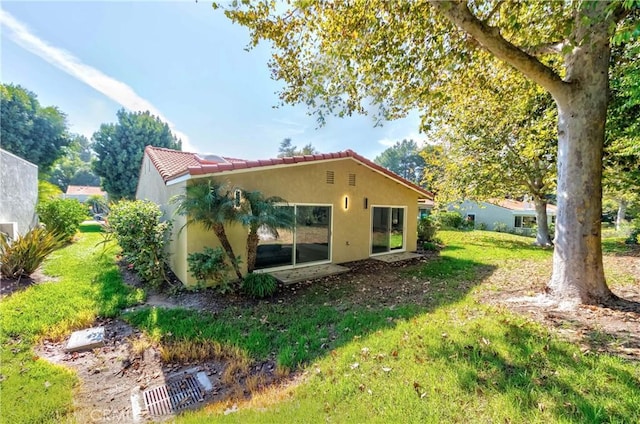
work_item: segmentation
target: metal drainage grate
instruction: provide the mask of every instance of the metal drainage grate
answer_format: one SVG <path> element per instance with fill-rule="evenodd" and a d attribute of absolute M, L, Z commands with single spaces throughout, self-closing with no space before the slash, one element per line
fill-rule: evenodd
<path fill-rule="evenodd" d="M 166 415 L 177 412 L 203 400 L 202 392 L 197 381 L 193 375 L 188 375 L 182 379 L 174 381 L 162 386 L 144 391 L 143 394 L 145 405 L 150 414 L 157 416 Z"/>

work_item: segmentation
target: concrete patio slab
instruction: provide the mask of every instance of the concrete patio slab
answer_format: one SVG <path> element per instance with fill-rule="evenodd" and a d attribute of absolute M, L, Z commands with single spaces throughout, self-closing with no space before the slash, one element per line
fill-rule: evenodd
<path fill-rule="evenodd" d="M 372 259 L 384 262 L 389 263 L 397 262 L 422 257 L 423 255 L 413 252 L 400 252 L 398 253 L 388 254 L 377 256 L 370 257 Z"/>
<path fill-rule="evenodd" d="M 332 275 L 348 272 L 350 268 L 334 264 L 323 264 L 286 270 L 270 272 L 269 273 L 284 285 L 288 285 L 302 281 L 316 279 Z"/>
<path fill-rule="evenodd" d="M 105 332 L 104 327 L 95 327 L 73 332 L 70 337 L 65 348 L 65 352 L 75 352 L 89 350 L 104 346 L 104 336 Z"/>

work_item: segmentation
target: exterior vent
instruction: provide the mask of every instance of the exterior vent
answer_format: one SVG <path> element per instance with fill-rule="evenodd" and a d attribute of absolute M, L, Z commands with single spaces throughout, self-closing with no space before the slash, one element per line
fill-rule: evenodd
<path fill-rule="evenodd" d="M 335 177 L 334 172 L 335 171 L 326 171 L 326 183 L 329 184 L 334 184 Z"/>
<path fill-rule="evenodd" d="M 348 182 L 349 186 L 356 186 L 356 174 L 349 174 L 348 178 Z"/>

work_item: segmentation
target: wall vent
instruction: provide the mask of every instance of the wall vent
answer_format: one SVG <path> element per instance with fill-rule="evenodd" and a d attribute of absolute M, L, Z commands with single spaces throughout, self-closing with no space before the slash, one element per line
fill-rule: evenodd
<path fill-rule="evenodd" d="M 329 184 L 334 184 L 335 177 L 334 172 L 335 171 L 326 171 L 326 183 Z"/>
<path fill-rule="evenodd" d="M 348 185 L 351 186 L 356 186 L 356 174 L 349 174 L 348 179 Z"/>

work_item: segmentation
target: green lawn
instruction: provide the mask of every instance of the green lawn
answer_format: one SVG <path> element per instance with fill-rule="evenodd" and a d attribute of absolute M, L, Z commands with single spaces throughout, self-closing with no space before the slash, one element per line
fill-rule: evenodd
<path fill-rule="evenodd" d="M 350 339 L 338 342 L 330 353 L 312 355 L 313 360 L 304 367 L 303 382 L 298 385 L 268 390 L 241 406 L 238 412 L 225 415 L 216 407 L 182 416 L 180 423 L 231 422 L 353 422 L 412 422 L 421 423 L 462 422 L 485 423 L 490 422 L 529 423 L 565 422 L 569 423 L 640 422 L 640 369 L 637 364 L 602 355 L 584 354 L 575 346 L 559 340 L 539 325 L 508 312 L 479 305 L 474 300 L 474 291 L 483 289 L 481 280 L 501 266 L 516 271 L 524 259 L 531 267 L 548 270 L 551 251 L 531 246 L 531 239 L 511 235 L 477 231 L 438 233 L 447 245 L 440 258 L 421 269 L 413 270 L 411 275 L 430 282 L 430 288 L 421 304 L 390 320 L 361 328 L 349 334 Z M 319 337 L 324 329 L 336 324 L 316 322 L 310 338 Z M 226 324 L 238 329 L 251 318 L 243 316 Z M 357 317 L 372 311 L 353 308 L 347 313 Z M 301 325 L 307 321 L 305 317 L 290 315 L 288 319 Z M 345 319 L 345 313 L 334 311 L 336 322 Z M 217 317 L 219 325 L 231 317 Z M 389 313 L 381 308 L 375 315 Z M 261 355 L 247 346 L 252 355 Z"/>
<path fill-rule="evenodd" d="M 520 276 L 522 263 L 527 263 L 527 272 L 549 273 L 551 251 L 531 246 L 531 238 L 488 232 L 439 232 L 447 247 L 440 257 L 417 269 L 397 269 L 408 288 L 420 288 L 406 301 L 391 291 L 383 296 L 358 294 L 368 283 L 335 285 L 326 291 L 317 283 L 280 302 L 263 300 L 250 307 L 233 305 L 215 315 L 193 311 L 146 308 L 124 316 L 163 346 L 213 346 L 220 355 L 257 361 L 274 358 L 281 367 L 298 371 L 297 383 L 270 388 L 255 394 L 251 401 L 239 403 L 239 411 L 226 415 L 221 413 L 230 403 L 183 415 L 177 421 L 185 423 L 235 422 L 353 422 L 400 422 L 619 423 L 640 422 L 640 366 L 601 354 L 583 353 L 573 345 L 560 341 L 546 329 L 519 316 L 476 303 L 476 292 L 487 289 L 486 277 L 501 269 Z M 100 257 L 91 252 L 100 236 L 89 233 L 47 262 L 47 272 L 60 276 L 60 282 L 32 288 L 0 302 L 2 347 L 2 422 L 55 422 L 69 410 L 74 380 L 73 374 L 31 358 L 31 346 L 44 334 L 61 334 L 90 321 L 96 314 L 115 315 L 124 305 L 137 301 L 142 294 L 124 289 L 111 256 Z M 623 247 L 614 242 L 607 250 L 621 255 Z M 621 281 L 627 281 L 623 270 L 616 270 Z M 61 309 L 46 306 L 56 303 Z"/>
<path fill-rule="evenodd" d="M 56 278 L 55 282 L 40 284 L 14 294 L 0 302 L 0 381 L 0 420 L 4 423 L 61 422 L 71 410 L 73 389 L 76 379 L 71 371 L 51 364 L 35 356 L 32 348 L 42 337 L 60 338 L 77 328 L 83 328 L 92 323 L 96 316 L 116 316 L 123 307 L 141 302 L 144 296 L 142 292 L 124 287 L 118 269 L 114 262 L 115 248 L 109 249 L 105 255 L 101 255 L 102 248 L 95 245 L 102 239 L 98 233 L 87 233 L 80 236 L 77 242 L 52 254 L 45 263 L 44 272 Z"/>

